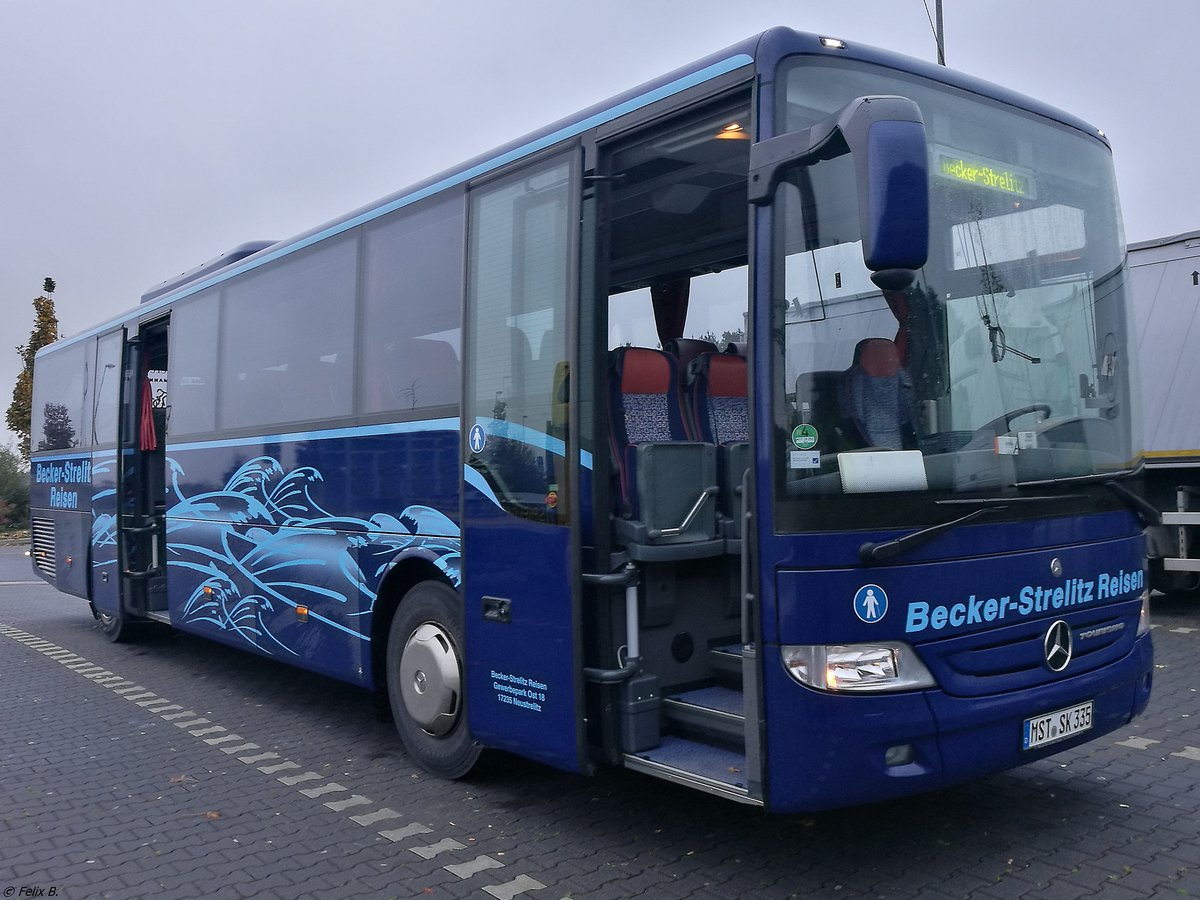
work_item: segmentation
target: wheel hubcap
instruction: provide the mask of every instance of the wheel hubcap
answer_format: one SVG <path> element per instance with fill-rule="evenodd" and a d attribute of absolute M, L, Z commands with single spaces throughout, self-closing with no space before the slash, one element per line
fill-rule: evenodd
<path fill-rule="evenodd" d="M 461 684 L 459 661 L 454 646 L 446 632 L 433 623 L 425 623 L 415 630 L 405 645 L 400 662 L 400 681 L 402 698 L 408 714 L 426 732 L 435 736 L 443 736 L 452 730 L 458 719 L 460 708 Z"/>

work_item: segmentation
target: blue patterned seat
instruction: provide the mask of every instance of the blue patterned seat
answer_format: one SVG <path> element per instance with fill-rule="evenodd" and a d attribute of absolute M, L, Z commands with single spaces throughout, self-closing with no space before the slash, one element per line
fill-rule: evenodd
<path fill-rule="evenodd" d="M 747 390 L 747 366 L 745 358 L 729 353 L 708 353 L 699 357 L 694 364 L 691 394 L 693 418 L 696 423 L 698 439 L 719 445 L 749 441 L 749 412 Z"/>
<path fill-rule="evenodd" d="M 741 538 L 744 503 L 742 492 L 743 477 L 750 464 L 749 444 L 750 436 L 747 360 L 736 352 L 715 353 L 702 354 L 692 365 L 690 392 L 692 415 L 698 439 L 717 445 L 721 506 L 726 518 L 725 529 L 727 535 L 734 539 Z"/>
<path fill-rule="evenodd" d="M 839 387 L 839 402 L 843 417 L 857 428 L 865 446 L 892 449 L 907 449 L 915 446 L 911 405 L 911 382 L 901 364 L 897 347 L 891 340 L 884 338 L 871 338 L 860 341 L 856 346 L 852 365 L 844 374 Z"/>
<path fill-rule="evenodd" d="M 715 447 L 688 439 L 681 412 L 678 376 L 675 360 L 667 353 L 650 348 L 622 347 L 610 352 L 610 432 L 612 452 L 619 487 L 620 513 L 616 525 L 618 535 L 632 555 L 649 546 L 680 545 L 675 555 L 692 556 L 720 552 L 721 541 L 716 538 L 715 504 L 707 501 L 682 532 L 678 528 L 703 493 L 716 493 Z"/>

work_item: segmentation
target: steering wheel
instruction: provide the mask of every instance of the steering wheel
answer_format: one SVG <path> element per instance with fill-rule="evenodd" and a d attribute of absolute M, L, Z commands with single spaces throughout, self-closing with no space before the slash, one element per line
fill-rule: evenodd
<path fill-rule="evenodd" d="M 981 432 L 991 431 L 997 433 L 1009 431 L 1013 420 L 1025 415 L 1033 413 L 1040 413 L 1043 419 L 1049 416 L 1052 408 L 1047 404 L 1037 403 L 1016 408 L 994 419 L 975 430 Z"/>

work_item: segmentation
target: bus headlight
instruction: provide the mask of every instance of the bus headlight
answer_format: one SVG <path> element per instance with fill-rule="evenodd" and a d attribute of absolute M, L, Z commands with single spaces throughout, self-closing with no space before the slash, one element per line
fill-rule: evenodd
<path fill-rule="evenodd" d="M 1136 633 L 1137 637 L 1143 635 L 1149 632 L 1151 627 L 1150 616 L 1150 590 L 1147 589 L 1142 592 L 1141 599 L 1141 609 Z"/>
<path fill-rule="evenodd" d="M 878 642 L 869 644 L 839 645 L 786 645 L 781 648 L 783 662 L 790 675 L 802 684 L 821 690 L 839 692 L 880 692 L 914 690 L 935 687 L 936 682 L 910 645 L 902 642 Z"/>

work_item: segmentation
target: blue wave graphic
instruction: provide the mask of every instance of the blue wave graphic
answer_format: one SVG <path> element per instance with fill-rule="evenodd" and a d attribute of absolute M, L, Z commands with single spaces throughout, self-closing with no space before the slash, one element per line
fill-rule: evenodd
<path fill-rule="evenodd" d="M 378 512 L 365 519 L 340 515 L 324 506 L 318 497 L 325 480 L 319 470 L 307 465 L 288 470 L 278 459 L 262 455 L 239 466 L 220 490 L 186 494 L 186 472 L 178 460 L 168 457 L 167 562 L 171 597 L 188 596 L 177 613 L 183 623 L 197 624 L 233 635 L 266 655 L 311 653 L 318 636 L 311 631 L 314 622 L 365 642 L 370 641 L 370 619 L 381 580 L 400 552 L 414 552 L 438 567 L 456 587 L 461 583 L 461 538 L 458 526 L 436 508 L 411 504 L 398 515 Z M 116 545 L 116 517 L 97 513 L 93 530 L 93 547 Z M 308 624 L 297 629 L 298 617 L 285 613 L 299 606 L 309 607 Z"/>

